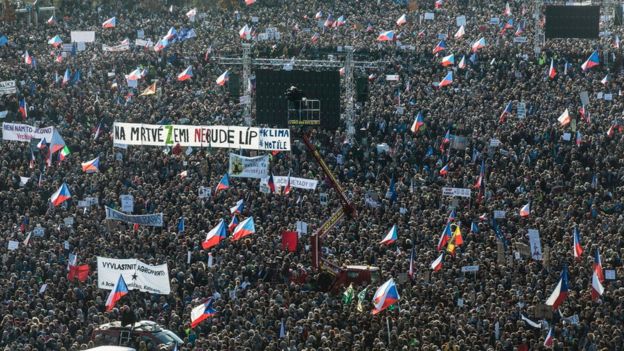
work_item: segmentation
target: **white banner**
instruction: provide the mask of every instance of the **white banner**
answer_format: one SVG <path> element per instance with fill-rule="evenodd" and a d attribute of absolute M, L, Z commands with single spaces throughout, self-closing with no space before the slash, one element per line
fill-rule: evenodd
<path fill-rule="evenodd" d="M 105 44 L 102 45 L 102 50 L 105 52 L 116 52 L 127 51 L 130 49 L 129 44 L 121 44 L 113 46 L 109 46 Z"/>
<path fill-rule="evenodd" d="M 296 188 L 308 190 L 315 190 L 318 184 L 318 180 L 301 178 L 290 177 L 291 188 Z M 288 176 L 275 176 L 273 177 L 276 188 L 286 186 L 288 182 Z M 261 180 L 261 185 L 268 185 L 268 177 Z"/>
<path fill-rule="evenodd" d="M 535 229 L 528 229 L 528 234 L 530 243 L 531 257 L 535 260 L 539 260 L 540 262 L 543 258 L 542 257 L 542 249 L 540 239 L 539 231 Z"/>
<path fill-rule="evenodd" d="M 171 146 L 178 144 L 183 147 L 206 147 L 274 151 L 290 151 L 290 129 L 284 129 L 230 126 L 198 126 L 176 125 L 157 125 L 114 122 L 114 143 L 132 145 Z"/>
<path fill-rule="evenodd" d="M 443 196 L 464 197 L 471 197 L 471 189 L 467 188 L 459 188 L 443 187 L 442 190 L 442 194 Z"/>
<path fill-rule="evenodd" d="M 228 172 L 231 177 L 254 178 L 262 179 L 268 176 L 269 160 L 269 156 L 267 155 L 255 157 L 249 157 L 241 156 L 230 152 L 229 159 L 229 168 Z"/>
<path fill-rule="evenodd" d="M 83 42 L 87 43 L 91 42 L 95 42 L 95 32 L 93 31 L 72 31 L 70 32 L 71 42 Z"/>
<path fill-rule="evenodd" d="M 8 95 L 15 94 L 17 90 L 16 88 L 16 84 L 15 80 L 10 80 L 12 81 L 1 81 L 0 84 L 0 96 L 4 95 Z"/>
<path fill-rule="evenodd" d="M 98 288 L 108 290 L 112 290 L 120 275 L 123 275 L 124 280 L 129 290 L 138 290 L 155 294 L 168 295 L 170 291 L 168 268 L 167 263 L 155 266 L 148 265 L 136 259 L 117 259 L 102 257 L 97 257 Z"/>
<path fill-rule="evenodd" d="M 140 39 L 136 39 L 135 41 L 135 45 L 138 47 L 143 47 L 150 48 L 154 46 L 154 44 L 150 39 L 146 40 Z"/>
<path fill-rule="evenodd" d="M 54 130 L 54 127 L 36 128 L 32 126 L 24 124 L 3 122 L 2 127 L 2 139 L 5 141 L 14 141 L 29 142 L 33 138 L 37 139 L 41 139 L 45 138 L 48 143 L 51 141 Z"/>

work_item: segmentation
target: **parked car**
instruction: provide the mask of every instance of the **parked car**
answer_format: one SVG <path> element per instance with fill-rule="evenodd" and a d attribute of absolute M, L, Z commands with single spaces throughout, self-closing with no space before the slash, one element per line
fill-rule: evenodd
<path fill-rule="evenodd" d="M 172 349 L 174 345 L 183 345 L 183 340 L 170 330 L 165 329 L 153 321 L 143 321 L 137 322 L 132 325 L 122 326 L 120 321 L 108 323 L 101 325 L 94 330 L 92 334 L 92 339 L 97 343 L 101 343 L 107 345 L 115 345 L 138 348 L 140 341 L 144 341 L 150 350 Z"/>

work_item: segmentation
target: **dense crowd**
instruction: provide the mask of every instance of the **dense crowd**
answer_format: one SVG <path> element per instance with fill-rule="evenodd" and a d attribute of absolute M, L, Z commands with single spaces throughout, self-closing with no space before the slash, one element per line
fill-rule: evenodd
<path fill-rule="evenodd" d="M 9 42 L 0 48 L 0 81 L 17 80 L 18 94 L 0 96 L 0 111 L 8 111 L 4 122 L 21 122 L 19 99 L 27 101 L 26 124 L 57 127 L 72 154 L 46 167 L 45 152 L 30 142 L 0 142 L 1 263 L 0 270 L 0 346 L 5 350 L 80 350 L 103 344 L 91 334 L 98 325 L 121 319 L 124 305 L 140 320 L 152 320 L 175 333 L 186 342 L 178 350 L 542 350 L 547 332 L 552 326 L 555 350 L 621 350 L 624 344 L 624 288 L 621 283 L 624 179 L 622 135 L 621 51 L 612 44 L 622 34 L 609 17 L 602 17 L 600 40 L 558 39 L 545 41 L 536 54 L 534 37 L 543 21 L 543 8 L 535 21 L 532 1 L 441 1 L 421 1 L 415 10 L 388 0 L 274 1 L 233 8 L 199 7 L 194 23 L 185 15 L 191 7 L 161 3 L 158 8 L 142 9 L 139 2 L 105 1 L 98 5 L 66 0 L 57 10 L 54 23 L 28 27 L 23 17 L 0 25 Z M 381 62 L 377 70 L 355 72 L 370 79 L 369 100 L 356 106 L 356 135 L 348 139 L 343 122 L 337 131 L 317 129 L 310 136 L 357 210 L 357 218 L 343 220 L 322 239 L 324 256 L 338 265 L 379 266 L 382 278 L 354 289 L 365 297 L 346 304 L 341 293 L 323 292 L 318 283 L 319 273 L 311 268 L 309 237 L 341 204 L 338 194 L 302 142 L 293 135 L 291 151 L 271 155 L 271 173 L 320 180 L 316 191 L 295 189 L 288 195 L 261 193 L 257 179 L 231 178 L 231 188 L 215 195 L 214 188 L 228 168 L 228 150 L 200 148 L 175 152 L 170 148 L 144 146 L 114 147 L 110 133 L 114 122 L 244 126 L 241 104 L 214 81 L 228 68 L 240 73 L 241 68 L 219 65 L 218 56 L 238 57 L 242 52 L 238 30 L 247 23 L 257 34 L 272 26 L 282 34 L 280 40 L 251 40 L 253 57 L 325 59 L 341 45 L 354 45 L 356 59 Z M 171 294 L 157 295 L 131 290 L 110 313 L 104 310 L 109 290 L 97 289 L 96 256 L 139 259 L 148 264 L 168 263 Z M 226 242 L 204 251 L 200 243 L 221 218 L 229 221 L 230 209 L 240 199 L 245 199 L 243 217 L 254 216 L 256 233 L 238 242 Z M 158 52 L 132 45 L 129 51 L 103 52 L 101 44 L 116 45 L 128 37 L 133 44 L 139 28 L 155 43 L 170 27 L 195 29 L 197 36 Z M 104 205 L 119 209 L 121 194 L 134 195 L 134 214 L 164 213 L 165 227 L 155 228 L 105 220 Z M 434 272 L 429 265 L 441 254 L 435 247 L 454 207 L 465 244 L 445 256 L 442 269 Z M 57 34 L 67 43 L 72 30 L 95 30 L 97 42 L 58 61 L 59 50 L 46 43 Z M 396 281 L 401 300 L 393 308 L 371 315 L 374 289 L 391 277 Z M 605 280 L 605 294 L 595 301 L 590 296 L 593 255 L 599 248 L 603 267 L 616 271 L 614 280 Z M 541 308 L 557 284 L 564 265 L 569 269 L 569 296 L 556 312 Z M 302 235 L 295 253 L 282 250 L 281 231 L 294 230 L 296 221 L 308 222 L 308 233 Z M 520 253 L 529 228 L 539 230 L 544 259 L 537 260 Z M 483 160 L 485 167 L 484 190 L 472 189 L 471 199 L 442 196 L 442 187 L 473 188 Z M 190 310 L 212 296 L 216 315 L 190 329 Z M 70 253 L 92 269 L 86 282 L 67 280 L 67 266 Z M 50 197 L 64 181 L 73 197 L 63 206 L 51 206 Z M 127 86 L 125 76 L 140 65 L 148 71 L 136 90 Z M 599 51 L 601 65 L 584 72 L 580 66 L 595 49 Z M 584 251 L 579 260 L 573 257 L 572 232 L 577 226 Z M 100 172 L 85 174 L 79 164 L 100 156 Z M 381 238 L 396 223 L 399 239 L 391 245 L 380 245 Z M 80 80 L 64 85 L 55 79 L 66 71 L 81 72 Z M 328 14 L 347 19 L 338 29 L 322 27 Z M 514 19 L 514 27 L 501 34 L 501 26 L 489 23 L 491 18 Z M 456 16 L 466 15 L 465 36 L 455 40 Z M 97 196 L 100 204 L 86 210 L 77 207 L 78 200 Z M 445 55 L 432 53 L 440 34 L 447 34 Z M 377 42 L 380 31 L 395 30 L 396 41 Z M 191 64 L 193 78 L 180 83 L 175 76 Z M 502 236 L 494 234 L 493 211 L 506 211 L 505 218 L 496 221 Z M 473 55 L 469 45 L 483 36 L 488 44 Z M 419 111 L 425 124 L 416 134 L 409 130 Z M 441 56 L 455 53 L 456 65 L 441 67 Z M 443 88 L 434 87 L 452 69 L 454 82 Z M 157 346 L 133 339 L 136 350 L 157 350 Z M 154 80 L 159 92 L 151 96 L 138 96 Z M 564 127 L 556 119 L 568 108 L 572 121 Z M 114 29 L 102 29 L 102 22 L 115 15 L 118 23 Z M 200 185 L 214 189 L 210 198 L 198 198 Z M 520 22 L 527 43 L 513 42 Z M 531 215 L 520 218 L 519 209 L 530 202 Z M 462 273 L 462 266 L 479 265 L 478 273 Z M 24 242 L 38 224 L 46 231 Z M 513 110 L 502 122 L 499 117 L 510 101 Z M 554 80 L 547 77 L 551 60 L 558 73 Z M 582 107 L 579 93 L 588 92 L 590 103 Z M 397 201 L 386 195 L 394 179 Z M 412 249 L 415 275 L 407 277 Z M 405 12 L 408 22 L 400 27 L 394 22 Z M 536 329 L 524 321 L 522 315 L 543 325 Z M 23 61 L 26 50 L 36 61 L 36 66 Z M 386 74 L 399 74 L 399 82 L 385 81 Z M 329 195 L 328 205 L 318 203 L 321 192 Z M 185 217 L 185 231 L 177 230 L 179 217 Z M 8 250 L 9 240 L 21 243 L 17 250 Z M 465 69 L 456 67 L 462 55 L 467 59 Z M 455 137 L 451 143 L 443 142 L 447 132 Z M 27 185 L 20 185 L 20 177 L 31 177 Z M 64 225 L 64 218 L 73 216 L 74 224 Z M 35 167 L 30 169 L 31 151 L 35 156 Z M 436 14 L 433 20 L 423 19 L 428 12 Z M 526 116 L 517 112 L 523 102 Z M 508 2 L 511 16 L 503 13 Z M 209 252 L 215 263 L 208 267 Z"/>

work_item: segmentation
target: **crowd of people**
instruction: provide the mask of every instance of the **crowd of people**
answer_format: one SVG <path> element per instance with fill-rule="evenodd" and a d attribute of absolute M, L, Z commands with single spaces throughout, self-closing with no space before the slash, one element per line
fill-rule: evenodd
<path fill-rule="evenodd" d="M 621 350 L 624 344 L 624 288 L 621 283 L 624 179 L 622 132 L 621 55 L 618 37 L 623 35 L 610 16 L 601 16 L 600 39 L 538 39 L 545 12 L 526 1 L 418 1 L 418 6 L 386 0 L 331 0 L 257 1 L 250 5 L 198 7 L 194 22 L 186 15 L 192 6 L 160 2 L 157 8 L 141 8 L 141 2 L 64 0 L 50 21 L 28 26 L 22 13 L 15 22 L 0 22 L 0 31 L 9 41 L 0 48 L 0 81 L 16 80 L 18 93 L 0 96 L 0 111 L 7 111 L 2 121 L 57 128 L 71 153 L 60 161 L 56 153 L 48 166 L 46 151 L 26 142 L 0 142 L 1 263 L 0 270 L 0 347 L 4 350 L 81 350 L 104 344 L 92 335 L 97 326 L 120 319 L 130 309 L 137 320 L 151 320 L 184 339 L 178 350 L 545 350 Z M 379 266 L 380 278 L 354 288 L 357 296 L 350 302 L 341 295 L 321 288 L 318 282 L 321 271 L 311 267 L 309 238 L 341 204 L 339 194 L 301 141 L 293 135 L 291 151 L 271 154 L 271 174 L 319 180 L 317 190 L 294 189 L 289 195 L 261 192 L 257 179 L 230 178 L 230 188 L 215 194 L 214 188 L 228 169 L 229 149 L 176 149 L 150 146 L 114 147 L 111 135 L 113 122 L 245 126 L 242 104 L 214 81 L 227 69 L 240 72 L 242 68 L 221 66 L 218 56 L 239 57 L 242 52 L 239 30 L 248 24 L 256 35 L 273 26 L 281 33 L 280 39 L 251 38 L 253 57 L 325 59 L 343 45 L 353 45 L 356 58 L 380 63 L 377 69 L 355 73 L 369 78 L 368 101 L 356 105 L 355 136 L 348 135 L 343 121 L 338 130 L 313 129 L 310 137 L 357 211 L 357 217 L 344 219 L 322 238 L 323 257 L 338 265 Z M 107 290 L 97 288 L 97 256 L 168 264 L 171 292 L 162 296 L 131 289 L 112 311 L 106 311 Z M 237 242 L 226 241 L 206 251 L 201 248 L 207 232 L 222 219 L 229 221 L 231 207 L 241 198 L 246 203 L 241 217 L 254 216 L 256 233 Z M 120 194 L 134 195 L 134 214 L 164 213 L 164 227 L 135 226 L 105 219 L 104 206 L 120 209 Z M 443 251 L 436 247 L 453 209 L 465 243 L 444 255 L 440 271 L 430 267 Z M 160 51 L 134 45 L 138 30 L 155 43 L 171 28 L 193 28 L 197 37 L 175 43 Z M 47 43 L 56 34 L 67 44 L 72 30 L 94 30 L 97 42 L 63 53 Z M 401 299 L 390 308 L 372 315 L 374 290 L 393 277 Z M 604 269 L 616 271 L 605 279 L 602 297 L 591 299 L 592 264 L 599 249 Z M 569 273 L 568 296 L 555 311 L 544 306 L 566 266 Z M 308 223 L 295 252 L 283 251 L 281 232 L 294 229 L 298 220 Z M 211 297 L 216 314 L 191 329 L 191 310 Z M 91 268 L 87 281 L 67 280 L 69 255 Z M 543 253 L 539 258 L 525 252 L 529 229 L 538 229 Z M 60 206 L 51 205 L 50 198 L 63 182 L 71 190 L 71 199 Z M 442 196 L 442 187 L 472 188 L 471 198 Z M 129 87 L 124 76 L 139 67 L 147 69 L 137 88 Z M 84 174 L 80 163 L 100 157 L 99 173 Z M 101 44 L 116 46 L 128 37 L 131 44 L 127 51 L 104 52 Z M 388 246 L 379 243 L 393 225 L 397 225 L 398 239 Z M 129 343 L 138 350 L 159 350 L 158 346 L 139 338 Z M 596 50 L 600 65 L 583 71 L 581 64 Z M 344 26 L 323 26 L 329 14 L 345 18 Z M 457 16 L 466 16 L 465 35 L 456 39 Z M 580 232 L 581 257 L 574 257 L 573 228 Z M 194 77 L 181 83 L 175 77 L 190 65 Z M 78 200 L 96 197 L 99 205 L 78 209 Z M 455 72 L 452 85 L 436 87 L 449 70 Z M 513 28 L 504 31 L 490 20 L 495 17 L 502 24 L 513 18 Z M 394 41 L 377 41 L 380 32 L 394 30 Z M 154 81 L 158 87 L 157 95 L 138 96 Z M 424 123 L 415 134 L 410 128 L 419 112 Z M 442 35 L 446 35 L 446 50 L 432 54 Z M 214 189 L 209 198 L 198 197 L 201 185 Z M 483 36 L 487 44 L 474 53 L 470 46 Z M 441 58 L 454 53 L 455 64 L 444 68 Z M 568 124 L 557 120 L 566 108 L 571 116 Z M 102 28 L 102 23 L 115 16 L 115 28 Z M 484 164 L 482 187 L 473 188 Z M 531 206 L 528 217 L 518 213 L 527 202 Z M 463 273 L 464 266 L 478 266 L 478 272 Z M 26 101 L 27 117 L 21 116 L 20 101 Z M 61 82 L 66 69 L 73 75 L 68 83 Z M 395 21 L 405 13 L 407 22 L 399 26 Z M 386 81 L 385 76 L 397 74 L 400 81 Z M 178 229 L 179 217 L 185 217 L 184 231 Z M 544 346 L 549 330 L 555 342 Z M 589 102 L 582 105 L 580 95 L 586 91 Z M 10 240 L 19 242 L 18 249 L 9 249 Z M 44 228 L 43 235 L 32 235 L 36 227 Z M 327 203 L 320 204 L 320 194 L 328 194 Z M 552 61 L 557 76 L 548 77 Z M 26 51 L 36 63 L 25 63 Z M 509 102 L 513 109 L 500 118 Z M 464 56 L 466 67 L 457 67 Z"/>

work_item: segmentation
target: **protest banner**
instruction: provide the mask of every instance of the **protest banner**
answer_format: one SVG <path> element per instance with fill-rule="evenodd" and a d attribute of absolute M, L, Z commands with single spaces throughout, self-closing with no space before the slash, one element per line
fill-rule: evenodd
<path fill-rule="evenodd" d="M 443 187 L 442 190 L 442 194 L 443 196 L 464 197 L 471 197 L 471 189 L 467 188 L 459 188 Z"/>
<path fill-rule="evenodd" d="M 111 46 L 105 45 L 107 44 L 102 44 L 102 50 L 105 52 L 118 52 L 131 50 L 129 44 L 125 43 L 127 44 L 122 44 Z"/>
<path fill-rule="evenodd" d="M 4 122 L 2 125 L 2 139 L 5 141 L 13 141 L 30 142 L 31 139 L 41 139 L 45 138 L 48 143 L 52 140 L 52 136 L 54 132 L 54 127 L 50 127 L 38 128 L 28 125 L 24 124 Z"/>
<path fill-rule="evenodd" d="M 198 126 L 176 125 L 156 125 L 132 123 L 124 123 L 114 122 L 114 143 L 130 145 L 171 146 L 178 144 L 183 147 L 204 147 L 275 151 L 290 151 L 290 129 L 284 129 L 233 126 Z"/>
<path fill-rule="evenodd" d="M 4 95 L 8 95 L 15 94 L 17 90 L 15 80 L 10 80 L 12 81 L 1 81 L 0 84 L 0 96 Z"/>
<path fill-rule="evenodd" d="M 135 44 L 137 47 L 141 47 L 150 48 L 154 46 L 154 44 L 151 40 L 147 39 L 149 40 L 140 39 L 140 38 L 135 40 Z"/>
<path fill-rule="evenodd" d="M 163 227 L 163 214 L 161 213 L 156 214 L 138 215 L 129 215 L 106 206 L 106 219 L 121 221 L 127 223 L 137 224 L 147 226 L 152 226 Z"/>
<path fill-rule="evenodd" d="M 292 188 L 295 188 L 307 190 L 315 190 L 318 184 L 318 180 L 302 178 L 290 177 L 290 184 Z M 287 185 L 288 181 L 288 176 L 274 176 L 273 178 L 276 188 L 282 187 Z M 261 185 L 266 185 L 268 181 L 268 177 L 261 179 Z"/>
<path fill-rule="evenodd" d="M 241 156 L 230 152 L 229 157 L 229 168 L 228 172 L 231 177 L 254 178 L 262 179 L 268 176 L 269 172 L 269 157 L 268 155 L 253 157 L 249 157 Z"/>
<path fill-rule="evenodd" d="M 70 34 L 71 42 L 84 42 L 86 43 L 95 42 L 95 32 L 93 31 L 71 31 Z"/>
<path fill-rule="evenodd" d="M 167 263 L 155 266 L 148 265 L 136 259 L 116 259 L 97 256 L 97 263 L 98 288 L 107 290 L 111 290 L 119 278 L 120 273 L 122 275 L 129 290 L 137 290 L 154 294 L 166 295 L 170 293 L 170 289 L 168 269 Z"/>

